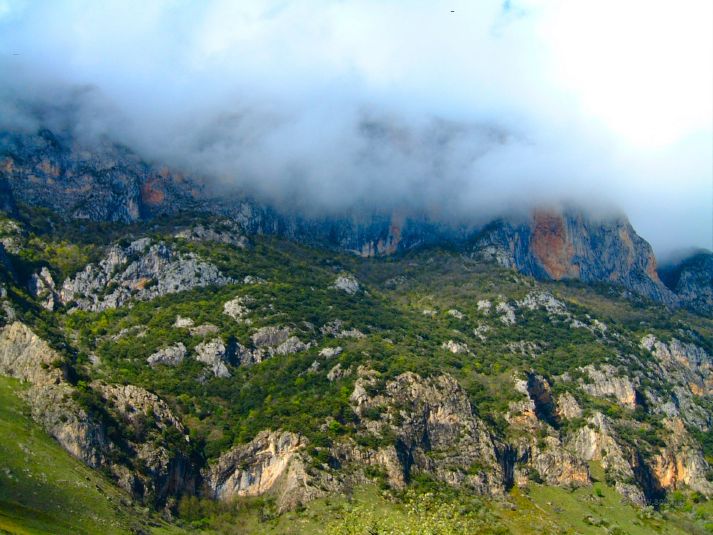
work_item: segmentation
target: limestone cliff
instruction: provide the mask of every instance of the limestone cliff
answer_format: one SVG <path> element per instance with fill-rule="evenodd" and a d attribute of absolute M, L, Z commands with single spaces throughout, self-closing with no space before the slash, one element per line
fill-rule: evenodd
<path fill-rule="evenodd" d="M 165 403 L 156 396 L 139 387 L 112 385 L 96 382 L 80 388 L 65 379 L 64 371 L 66 364 L 62 356 L 20 322 L 15 322 L 0 330 L 0 372 L 29 382 L 30 386 L 25 393 L 33 418 L 70 453 L 91 467 L 105 469 L 116 479 L 118 484 L 142 500 L 154 504 L 161 504 L 183 492 L 193 492 L 197 479 L 197 469 L 190 455 L 184 428 Z M 126 428 L 127 435 L 119 433 L 118 428 Z"/>
<path fill-rule="evenodd" d="M 447 223 L 416 214 L 373 213 L 368 210 L 358 210 L 325 216 L 307 216 L 280 210 L 248 198 L 221 191 L 218 196 L 199 179 L 147 164 L 127 149 L 105 140 L 89 145 L 81 145 L 69 135 L 40 130 L 35 134 L 0 132 L 0 184 L 7 184 L 4 195 L 13 207 L 15 201 L 51 209 L 66 217 L 99 221 L 131 222 L 185 210 L 201 210 L 226 216 L 230 225 L 240 226 L 227 233 L 203 228 L 179 232 L 179 236 L 190 240 L 217 240 L 245 247 L 243 234 L 274 234 L 313 245 L 326 246 L 365 256 L 383 256 L 431 245 L 454 246 L 480 258 L 491 259 L 535 277 L 554 280 L 577 279 L 587 282 L 605 282 L 619 285 L 633 292 L 670 305 L 679 301 L 710 315 L 712 288 L 709 256 L 679 269 L 670 290 L 659 280 L 655 258 L 649 244 L 638 235 L 624 217 L 594 218 L 579 210 L 535 210 L 528 220 L 504 219 L 481 228 L 470 224 Z"/>
<path fill-rule="evenodd" d="M 474 256 L 495 261 L 502 265 L 539 278 L 552 280 L 575 279 L 585 282 L 607 282 L 625 287 L 636 293 L 667 304 L 677 303 L 677 297 L 661 282 L 656 271 L 656 261 L 650 245 L 637 234 L 626 219 L 622 217 L 596 220 L 582 212 L 571 210 L 562 211 L 536 210 L 528 220 L 519 223 L 503 220 L 487 226 L 474 240 L 472 250 Z"/>
<path fill-rule="evenodd" d="M 699 251 L 679 261 L 662 267 L 658 270 L 662 280 L 671 290 L 677 294 L 682 303 L 690 308 L 713 318 L 713 253 L 709 251 Z"/>

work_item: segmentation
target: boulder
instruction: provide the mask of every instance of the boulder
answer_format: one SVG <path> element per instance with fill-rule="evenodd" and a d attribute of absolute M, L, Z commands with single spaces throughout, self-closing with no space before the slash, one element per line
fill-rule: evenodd
<path fill-rule="evenodd" d="M 180 342 L 176 344 L 165 348 L 163 348 L 149 356 L 147 359 L 148 364 L 152 367 L 159 365 L 177 366 L 179 364 L 184 360 L 187 350 L 183 343 Z"/>
<path fill-rule="evenodd" d="M 356 278 L 352 275 L 348 274 L 340 274 L 335 280 L 331 288 L 342 291 L 350 295 L 356 294 L 360 289 L 360 285 Z"/>
<path fill-rule="evenodd" d="M 195 349 L 196 354 L 195 359 L 209 366 L 214 376 L 223 378 L 230 377 L 231 375 L 226 365 L 228 358 L 226 347 L 221 338 L 216 338 L 198 344 Z"/>

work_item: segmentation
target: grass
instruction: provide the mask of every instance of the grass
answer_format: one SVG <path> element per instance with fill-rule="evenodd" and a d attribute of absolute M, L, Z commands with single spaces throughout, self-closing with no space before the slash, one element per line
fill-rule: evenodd
<path fill-rule="evenodd" d="M 396 534 L 429 533 L 445 535 L 470 532 L 527 534 L 544 533 L 566 533 L 597 534 L 605 532 L 635 535 L 661 534 L 712 533 L 710 523 L 713 516 L 713 501 L 660 511 L 643 510 L 624 504 L 614 489 L 604 483 L 601 467 L 595 463 L 590 466 L 597 483 L 592 486 L 574 490 L 532 484 L 528 489 L 515 489 L 504 499 L 488 500 L 454 492 L 443 497 L 411 493 L 404 499 L 398 499 L 372 485 L 356 488 L 351 496 L 342 495 L 315 500 L 299 510 L 279 515 L 267 514 L 258 506 L 235 507 L 236 511 L 193 523 L 183 522 L 173 525 L 162 522 L 130 503 L 129 497 L 96 472 L 86 467 L 67 453 L 30 420 L 19 394 L 25 386 L 13 379 L 0 376 L 0 432 L 5 439 L 0 444 L 0 533 L 25 534 L 128 534 L 140 527 L 157 535 L 200 534 L 233 534 L 284 535 L 331 534 L 367 535 L 374 529 Z"/>
<path fill-rule="evenodd" d="M 155 522 L 146 512 L 131 505 L 129 496 L 99 474 L 71 456 L 29 418 L 26 406 L 19 395 L 24 386 L 15 379 L 0 376 L 0 435 L 3 439 L 0 443 L 0 531 L 16 534 L 90 534 L 123 534 Z"/>
<path fill-rule="evenodd" d="M 383 259 L 365 259 L 303 246 L 275 238 L 255 236 L 246 250 L 222 244 L 185 242 L 173 238 L 175 220 L 154 226 L 151 234 L 181 251 L 196 253 L 238 281 L 249 274 L 264 278 L 265 284 L 201 288 L 99 313 L 50 313 L 42 310 L 9 282 L 20 317 L 56 346 L 87 378 L 140 385 L 163 397 L 191 431 L 192 443 L 201 445 L 208 460 L 268 427 L 299 431 L 313 441 L 330 441 L 359 431 L 348 401 L 356 374 L 331 382 L 326 374 L 337 362 L 344 369 L 366 366 L 380 372 L 383 382 L 407 370 L 426 375 L 449 373 L 465 388 L 478 415 L 505 441 L 510 437 L 503 415 L 520 395 L 512 387 L 512 375 L 530 370 L 553 380 L 554 388 L 570 389 L 585 410 L 618 408 L 611 400 L 591 399 L 571 384 L 556 378 L 566 371 L 576 379 L 580 365 L 608 362 L 644 376 L 650 356 L 638 347 L 642 335 L 651 332 L 665 341 L 675 336 L 713 350 L 713 321 L 682 311 L 670 312 L 648 301 L 623 299 L 618 288 L 577 283 L 542 283 L 493 265 L 483 265 L 448 250 L 430 249 Z M 357 488 L 352 495 L 313 501 L 301 510 L 277 516 L 259 501 L 236 504 L 170 525 L 131 505 L 127 495 L 68 455 L 28 419 L 23 404 L 16 394 L 23 385 L 0 377 L 0 431 L 6 439 L 0 447 L 0 531 L 15 533 L 123 533 L 155 521 L 154 533 L 346 533 L 357 535 L 377 526 L 381 533 L 415 533 L 429 522 L 450 528 L 432 533 L 460 533 L 463 526 L 477 526 L 477 532 L 548 533 L 703 533 L 713 517 L 713 504 L 688 502 L 682 507 L 643 511 L 623 504 L 614 489 L 605 485 L 596 465 L 591 468 L 598 481 L 594 487 L 572 490 L 535 485 L 495 501 L 455 494 L 436 502 L 396 501 L 373 487 Z M 225 342 L 234 339 L 249 346 L 251 332 L 265 325 L 289 326 L 302 340 L 313 344 L 309 351 L 267 360 L 255 366 L 231 368 L 232 378 L 203 378 L 203 366 L 191 358 L 175 368 L 149 368 L 145 358 L 159 348 L 181 341 L 191 351 L 203 339 L 172 327 L 177 314 L 217 325 Z M 76 225 L 52 223 L 53 231 L 41 232 L 42 217 L 31 227 L 40 233 L 22 249 L 23 274 L 47 263 L 59 282 L 90 259 L 101 257 L 101 245 L 146 229 L 108 228 L 89 234 Z M 516 325 L 504 326 L 495 313 L 483 314 L 477 307 L 478 300 L 509 301 L 521 299 L 534 290 L 552 292 L 578 320 L 600 319 L 609 327 L 605 337 L 548 316 L 544 311 L 518 309 Z M 222 313 L 223 303 L 237 295 L 250 298 L 250 325 L 237 323 Z M 320 334 L 320 326 L 337 319 L 369 335 L 365 339 L 336 339 Z M 365 290 L 352 297 L 329 287 L 341 269 L 355 274 Z M 537 357 L 510 349 L 510 342 L 536 342 Z M 345 350 L 332 360 L 319 359 L 320 348 L 339 344 Z M 451 354 L 441 346 L 450 339 L 467 345 L 471 353 Z M 111 337 L 131 326 L 145 328 L 146 336 Z M 462 499 L 481 504 L 471 510 L 452 510 Z M 632 414 L 620 410 L 613 418 L 624 423 L 634 422 Z M 329 417 L 339 422 L 338 431 L 325 431 L 323 424 Z M 655 379 L 649 387 L 664 391 L 669 383 Z M 474 334 L 474 327 L 489 327 L 485 340 Z M 100 366 L 88 366 L 90 354 L 100 356 Z M 645 444 L 635 435 L 631 438 L 642 448 Z M 447 313 L 456 308 L 464 317 Z"/>
<path fill-rule="evenodd" d="M 696 518 L 698 511 L 685 512 L 681 510 L 669 511 L 664 509 L 657 511 L 650 508 L 641 509 L 624 503 L 616 490 L 603 482 L 603 471 L 598 463 L 590 463 L 591 474 L 597 482 L 590 487 L 579 488 L 574 490 L 535 484 L 526 489 L 513 489 L 510 497 L 517 510 L 512 511 L 502 511 L 501 516 L 513 533 L 570 533 L 593 534 L 610 533 L 634 535 L 705 533 L 705 520 L 708 504 L 702 505 L 703 517 Z"/>

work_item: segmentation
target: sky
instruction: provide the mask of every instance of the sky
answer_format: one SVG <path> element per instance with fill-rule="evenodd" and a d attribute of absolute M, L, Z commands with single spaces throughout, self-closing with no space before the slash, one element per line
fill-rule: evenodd
<path fill-rule="evenodd" d="M 479 222 L 539 204 L 576 203 L 597 213 L 624 212 L 661 257 L 684 246 L 713 248 L 713 3 L 709 0 L 251 0 L 58 0 L 54 1 L 0 0 L 0 128 L 36 128 L 36 119 L 24 111 L 31 100 L 69 110 L 74 133 L 88 139 L 106 136 L 131 147 L 148 159 L 209 178 L 215 185 L 309 213 L 335 213 L 356 207 L 426 214 L 437 219 Z"/>

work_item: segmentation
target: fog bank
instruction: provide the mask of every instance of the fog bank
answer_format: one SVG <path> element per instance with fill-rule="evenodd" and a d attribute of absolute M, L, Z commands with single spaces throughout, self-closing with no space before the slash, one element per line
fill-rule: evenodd
<path fill-rule="evenodd" d="M 104 136 L 125 144 L 152 160 L 208 178 L 219 188 L 247 193 L 269 202 L 310 213 L 335 213 L 354 207 L 422 213 L 441 219 L 480 220 L 538 203 L 575 202 L 598 210 L 624 210 L 640 233 L 662 254 L 682 246 L 713 247 L 713 36 L 710 31 L 713 6 L 708 0 L 603 2 L 568 1 L 316 1 L 63 1 L 38 3 L 0 0 L 0 128 L 32 130 L 42 125 L 67 130 L 88 141 Z"/>

